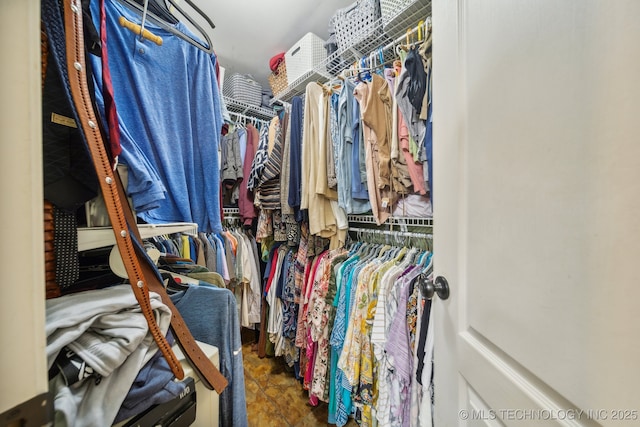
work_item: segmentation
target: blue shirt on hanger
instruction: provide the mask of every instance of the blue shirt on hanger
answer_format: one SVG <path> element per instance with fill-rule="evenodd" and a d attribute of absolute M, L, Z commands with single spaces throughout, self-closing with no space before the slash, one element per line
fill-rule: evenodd
<path fill-rule="evenodd" d="M 159 46 L 120 26 L 118 20 L 121 15 L 130 21 L 140 24 L 141 16 L 113 0 L 106 0 L 105 4 L 108 41 L 109 62 L 121 133 L 122 162 L 129 166 L 129 188 L 136 213 L 148 223 L 190 222 L 197 223 L 201 232 L 221 232 L 220 213 L 220 179 L 218 151 L 223 121 L 221 103 L 216 72 L 216 56 L 208 54 L 149 21 L 145 21 L 145 28 L 163 39 L 163 44 Z M 104 110 L 100 88 L 102 84 L 101 58 L 89 54 L 95 73 L 96 99 Z M 95 25 L 99 28 L 99 2 L 91 2 L 91 10 Z M 175 26 L 184 33 L 191 33 L 181 22 Z"/>

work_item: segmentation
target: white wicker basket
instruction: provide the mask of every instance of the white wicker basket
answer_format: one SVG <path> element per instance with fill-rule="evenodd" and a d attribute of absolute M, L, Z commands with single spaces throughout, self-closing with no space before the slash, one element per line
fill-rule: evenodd
<path fill-rule="evenodd" d="M 253 106 L 260 106 L 262 102 L 262 86 L 248 75 L 244 75 L 237 73 L 225 78 L 223 85 L 223 95 L 238 101 L 244 102 Z"/>
<path fill-rule="evenodd" d="M 287 75 L 287 79 L 290 85 L 300 77 L 311 70 L 319 63 L 326 59 L 327 55 L 324 45 L 325 41 L 313 33 L 309 32 L 304 36 L 286 52 L 285 57 Z"/>
<path fill-rule="evenodd" d="M 368 40 L 373 35 L 377 35 L 381 32 L 380 7 L 380 0 L 358 0 L 346 8 L 339 9 L 334 16 L 335 31 L 338 47 L 341 51 L 354 47 L 357 50 L 364 50 Z"/>

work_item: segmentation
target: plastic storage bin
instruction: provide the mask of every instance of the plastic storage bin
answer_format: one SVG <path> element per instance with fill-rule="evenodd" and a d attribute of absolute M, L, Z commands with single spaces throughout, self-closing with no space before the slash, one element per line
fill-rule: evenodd
<path fill-rule="evenodd" d="M 343 51 L 353 47 L 357 50 L 369 51 L 368 45 L 369 39 L 375 40 L 382 32 L 382 26 L 379 0 L 359 0 L 347 7 L 338 10 L 332 19 L 334 20 L 335 32 L 339 50 Z"/>
<path fill-rule="evenodd" d="M 262 102 L 262 86 L 248 75 L 244 75 L 237 73 L 225 78 L 223 86 L 223 95 L 235 100 L 246 103 L 253 106 L 260 106 Z"/>
<path fill-rule="evenodd" d="M 327 54 L 324 45 L 325 42 L 318 36 L 310 32 L 304 36 L 286 52 L 285 59 L 287 74 L 287 79 L 289 84 L 293 84 L 299 77 L 312 70 L 319 63 L 326 59 Z"/>

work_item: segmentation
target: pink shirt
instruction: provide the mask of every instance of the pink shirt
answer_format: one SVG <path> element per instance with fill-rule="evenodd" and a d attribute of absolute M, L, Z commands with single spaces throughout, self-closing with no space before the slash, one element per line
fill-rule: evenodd
<path fill-rule="evenodd" d="M 398 114 L 398 130 L 399 146 L 407 164 L 407 166 L 412 184 L 415 192 L 424 196 L 427 192 L 424 179 L 422 163 L 415 162 L 409 147 L 409 131 L 403 116 L 402 114 Z"/>
<path fill-rule="evenodd" d="M 259 135 L 257 129 L 251 125 L 247 125 L 247 145 L 244 159 L 243 160 L 243 176 L 245 177 L 239 185 L 239 194 L 238 205 L 240 215 L 245 225 L 251 225 L 253 219 L 257 217 L 253 200 L 253 193 L 249 191 L 247 187 L 248 181 L 251 171 L 252 163 L 256 153 L 259 139 Z"/>

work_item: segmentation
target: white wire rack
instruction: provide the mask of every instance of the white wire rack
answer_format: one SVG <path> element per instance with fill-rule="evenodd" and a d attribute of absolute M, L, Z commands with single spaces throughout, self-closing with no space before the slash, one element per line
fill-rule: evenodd
<path fill-rule="evenodd" d="M 225 96 L 223 96 L 227 109 L 231 113 L 238 113 L 250 117 L 254 117 L 259 119 L 270 120 L 276 113 L 271 109 L 266 108 L 262 107 L 257 107 L 235 99 Z"/>
<path fill-rule="evenodd" d="M 229 111 L 230 117 L 234 123 L 241 123 L 248 124 L 250 123 L 263 125 L 267 125 L 271 122 L 269 120 L 258 118 L 254 116 L 241 113 L 237 112 Z"/>
<path fill-rule="evenodd" d="M 434 237 L 431 233 L 419 232 L 411 232 L 392 230 L 379 230 L 368 228 L 364 228 L 350 227 L 349 231 L 356 234 L 359 240 L 367 240 L 361 238 L 364 236 L 371 236 L 376 237 L 380 235 L 387 237 L 391 237 L 391 239 L 403 239 L 407 238 L 420 239 L 426 239 L 430 240 Z"/>
<path fill-rule="evenodd" d="M 223 210 L 224 219 L 223 220 L 223 226 L 237 225 L 240 224 L 241 217 L 240 213 L 239 208 L 224 207 Z"/>
<path fill-rule="evenodd" d="M 239 208 L 234 208 L 224 207 L 223 210 L 224 215 L 226 216 L 239 215 L 240 213 Z"/>
<path fill-rule="evenodd" d="M 433 218 L 393 217 L 389 218 L 384 224 L 378 226 L 373 215 L 348 215 L 349 229 L 350 236 L 358 241 L 378 241 L 383 240 L 388 244 L 405 244 L 413 245 L 416 241 L 421 242 L 426 241 L 428 247 L 431 247 L 431 243 L 433 239 Z M 362 225 L 362 227 L 357 227 L 357 225 Z"/>
<path fill-rule="evenodd" d="M 395 226 L 406 227 L 420 227 L 433 228 L 433 218 L 411 217 L 391 217 L 382 225 L 392 228 Z M 375 218 L 371 215 L 348 215 L 348 222 L 351 224 L 370 224 L 377 225 Z"/>
<path fill-rule="evenodd" d="M 431 15 L 431 0 L 416 0 L 400 10 L 396 15 L 389 18 L 389 22 L 383 30 L 382 19 L 380 17 L 380 25 L 373 26 L 380 29 L 368 35 L 362 41 L 360 37 L 353 37 L 358 40 L 358 51 L 351 46 L 346 47 L 335 52 L 293 82 L 289 82 L 289 86 L 271 100 L 271 104 L 279 102 L 288 102 L 291 98 L 304 92 L 307 84 L 314 81 L 318 81 L 320 76 L 324 77 L 324 82 L 329 81 L 328 65 L 338 63 L 352 64 L 364 57 L 368 57 L 373 52 L 381 49 L 385 62 L 395 57 L 394 47 L 396 43 L 401 43 L 407 35 L 408 29 L 410 33 L 415 32 L 417 25 Z"/>

